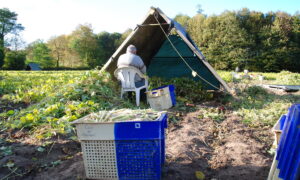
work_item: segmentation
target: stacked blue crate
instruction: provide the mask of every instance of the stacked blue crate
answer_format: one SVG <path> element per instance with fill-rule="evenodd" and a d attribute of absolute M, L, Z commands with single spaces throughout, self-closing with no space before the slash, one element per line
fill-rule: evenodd
<path fill-rule="evenodd" d="M 162 155 L 161 162 L 162 166 L 165 162 L 165 140 L 166 142 L 165 138 L 166 138 L 165 134 L 166 134 L 165 130 L 168 126 L 167 119 L 167 117 L 164 117 L 165 120 L 161 121 L 162 122 L 162 126 L 163 126 L 161 133 L 163 134 L 161 135 L 163 138 L 161 142 L 161 157 Z"/>
<path fill-rule="evenodd" d="M 86 123 L 79 120 L 72 123 L 76 124 L 78 138 L 81 142 L 85 169 L 87 178 L 92 179 L 146 179 L 161 180 L 161 172 L 165 159 L 165 128 L 167 128 L 167 113 L 163 113 L 158 119 L 149 121 L 135 121 L 95 123 Z"/>
<path fill-rule="evenodd" d="M 300 123 L 300 104 L 295 104 L 290 107 L 288 112 L 286 116 L 283 117 L 285 118 L 280 119 L 280 124 L 282 129 L 282 133 L 277 151 L 277 154 L 276 159 L 278 163 L 277 168 L 279 170 L 279 174 L 278 177 L 285 180 L 295 180 L 300 179 Z"/>
<path fill-rule="evenodd" d="M 167 114 L 165 113 L 156 121 L 124 122 L 120 122 L 115 124 L 115 136 L 116 154 L 118 175 L 119 179 L 160 179 L 162 166 L 165 160 L 165 130 L 164 130 L 167 126 Z"/>

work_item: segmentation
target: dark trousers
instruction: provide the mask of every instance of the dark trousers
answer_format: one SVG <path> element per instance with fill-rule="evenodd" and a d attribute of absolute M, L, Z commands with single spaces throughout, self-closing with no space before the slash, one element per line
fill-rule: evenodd
<path fill-rule="evenodd" d="M 144 88 L 145 89 L 141 89 L 140 94 L 140 99 L 142 102 L 146 102 L 146 98 L 147 100 L 146 95 L 146 89 Z M 134 92 L 130 91 L 129 93 L 128 91 L 128 98 L 133 101 L 135 101 L 135 99 Z"/>

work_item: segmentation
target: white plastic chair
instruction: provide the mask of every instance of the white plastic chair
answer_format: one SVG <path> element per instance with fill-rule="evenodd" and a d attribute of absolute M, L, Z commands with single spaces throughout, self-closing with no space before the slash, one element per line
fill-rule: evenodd
<path fill-rule="evenodd" d="M 138 107 L 140 103 L 140 90 L 145 88 L 147 93 L 148 89 L 148 80 L 146 76 L 138 69 L 134 67 L 122 67 L 117 69 L 116 69 L 114 73 L 115 77 L 120 81 L 121 81 L 121 98 L 123 98 L 123 94 L 126 92 L 132 91 L 136 93 L 136 103 Z M 137 73 L 140 77 L 145 79 L 145 85 L 138 87 L 135 86 L 135 76 Z"/>

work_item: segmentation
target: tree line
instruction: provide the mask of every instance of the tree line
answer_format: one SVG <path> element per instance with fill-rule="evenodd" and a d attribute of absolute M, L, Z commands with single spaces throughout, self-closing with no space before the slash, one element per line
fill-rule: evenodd
<path fill-rule="evenodd" d="M 232 70 L 237 67 L 242 68 L 246 68 L 252 71 L 271 72 L 276 72 L 284 70 L 300 72 L 300 14 L 298 13 L 291 15 L 284 12 L 270 12 L 265 14 L 261 12 L 253 11 L 245 8 L 238 11 L 226 11 L 219 15 L 208 16 L 202 13 L 204 10 L 199 10 L 195 16 L 191 17 L 186 15 L 178 14 L 174 19 L 185 27 L 192 38 L 203 53 L 211 65 L 217 69 L 226 70 Z M 24 69 L 25 63 L 34 62 L 39 64 L 44 68 L 54 68 L 58 69 L 67 67 L 72 68 L 93 68 L 101 66 L 105 63 L 131 31 L 130 29 L 123 33 L 115 33 L 101 32 L 95 35 L 90 24 L 79 25 L 72 33 L 66 35 L 54 36 L 47 41 L 37 40 L 31 43 L 21 50 L 18 48 L 22 42 L 17 33 L 24 29 L 22 25 L 17 23 L 17 14 L 5 8 L 0 10 L 0 68 L 9 69 Z M 7 38 L 5 38 L 8 34 L 14 35 Z"/>
<path fill-rule="evenodd" d="M 56 69 L 68 67 L 71 68 L 94 68 L 98 66 L 102 66 L 109 58 L 114 52 L 130 32 L 129 30 L 122 34 L 116 33 L 101 32 L 98 34 L 94 34 L 91 25 L 86 24 L 84 25 L 79 25 L 72 33 L 68 35 L 64 35 L 56 36 L 51 38 L 46 42 L 39 40 L 33 42 L 29 44 L 25 50 L 27 55 L 26 57 L 28 62 L 34 62 L 39 64 L 45 68 L 54 68 Z"/>
<path fill-rule="evenodd" d="M 219 15 L 205 16 L 201 11 L 196 16 L 190 17 L 182 14 L 175 17 L 175 20 L 184 26 L 192 38 L 211 64 L 217 69 L 226 70 L 232 70 L 238 67 L 248 69 L 252 71 L 267 72 L 277 72 L 282 70 L 286 70 L 296 72 L 300 72 L 300 16 L 299 11 L 292 16 L 284 12 L 270 12 L 265 14 L 261 12 L 253 11 L 245 8 L 238 11 L 226 11 Z"/>

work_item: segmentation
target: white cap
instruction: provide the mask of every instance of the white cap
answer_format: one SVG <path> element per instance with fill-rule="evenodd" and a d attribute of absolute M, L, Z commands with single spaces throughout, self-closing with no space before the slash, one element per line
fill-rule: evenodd
<path fill-rule="evenodd" d="M 130 45 L 127 47 L 127 51 L 125 52 L 128 52 L 135 53 L 137 50 L 135 46 L 134 45 Z"/>

